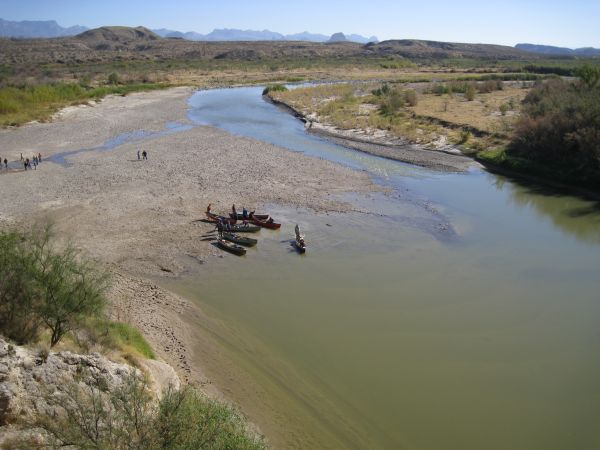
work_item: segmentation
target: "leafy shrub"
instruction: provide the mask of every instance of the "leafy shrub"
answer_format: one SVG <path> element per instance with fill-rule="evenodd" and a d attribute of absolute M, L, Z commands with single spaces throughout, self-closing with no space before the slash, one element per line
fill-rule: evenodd
<path fill-rule="evenodd" d="M 410 89 L 406 91 L 405 92 L 405 99 L 408 104 L 413 107 L 417 105 L 418 101 L 416 90 Z"/>
<path fill-rule="evenodd" d="M 275 85 L 270 85 L 265 88 L 262 93 L 262 95 L 266 95 L 270 93 L 271 92 L 283 92 L 288 91 L 288 89 L 285 85 L 279 84 L 273 84 Z"/>
<path fill-rule="evenodd" d="M 33 311 L 36 304 L 36 293 L 30 281 L 30 275 L 33 271 L 34 263 L 34 256 L 31 251 L 26 248 L 22 235 L 15 232 L 5 232 L 0 234 L 0 330 L 3 334 L 21 344 L 37 339 L 41 325 L 40 317 Z"/>
<path fill-rule="evenodd" d="M 113 72 L 108 75 L 107 83 L 112 85 L 116 85 L 120 83 L 120 81 L 119 77 L 117 73 Z"/>
<path fill-rule="evenodd" d="M 473 101 L 475 98 L 476 90 L 475 88 L 472 84 L 468 86 L 465 92 L 465 96 L 468 101 Z"/>
<path fill-rule="evenodd" d="M 96 374 L 87 385 L 75 382 L 64 385 L 56 392 L 48 392 L 45 398 L 55 412 L 42 415 L 32 424 L 44 430 L 51 448 L 63 447 L 101 450 L 220 449 L 260 450 L 266 448 L 261 439 L 250 434 L 242 417 L 231 408 L 208 398 L 189 385 L 178 391 L 169 388 L 158 403 L 154 402 L 145 379 L 132 374 L 116 389 L 109 389 L 107 380 Z M 82 372 L 89 379 L 91 374 Z"/>
<path fill-rule="evenodd" d="M 100 316 L 106 304 L 103 294 L 107 278 L 106 274 L 98 271 L 87 261 L 81 259 L 77 251 L 71 245 L 59 250 L 52 245 L 50 225 L 36 227 L 30 232 L 22 234 L 13 232 L 0 234 L 0 278 L 0 330 L 9 337 L 21 343 L 34 339 L 43 325 L 51 331 L 50 345 L 54 346 L 69 332 L 77 329 L 87 318 Z"/>
<path fill-rule="evenodd" d="M 587 83 L 576 84 L 559 79 L 553 79 L 536 85 L 524 99 L 521 116 L 516 125 L 514 138 L 506 153 L 510 156 L 524 158 L 554 172 L 563 180 L 568 180 L 591 187 L 600 188 L 600 87 L 592 87 Z"/>
<path fill-rule="evenodd" d="M 460 133 L 459 144 L 465 144 L 471 139 L 472 135 L 472 134 L 470 131 L 466 130 L 462 130 Z"/>

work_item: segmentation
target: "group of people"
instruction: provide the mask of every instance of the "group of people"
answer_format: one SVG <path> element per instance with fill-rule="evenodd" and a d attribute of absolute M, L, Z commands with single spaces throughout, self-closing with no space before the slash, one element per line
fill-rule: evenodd
<path fill-rule="evenodd" d="M 34 154 L 31 159 L 23 156 L 22 152 L 20 156 L 20 161 L 23 165 L 25 171 L 29 169 L 37 170 L 37 166 L 41 163 L 42 159 L 42 153 Z M 8 159 L 5 157 L 3 160 L 0 156 L 0 169 L 4 168 L 4 169 L 8 170 Z"/>
<path fill-rule="evenodd" d="M 242 216 L 243 219 L 251 219 L 254 213 L 254 211 L 249 212 L 245 207 L 243 207 Z M 235 218 L 237 218 L 237 213 L 236 208 L 234 203 L 232 206 L 232 216 Z"/>
<path fill-rule="evenodd" d="M 137 153 L 137 159 L 139 160 L 141 159 L 146 160 L 148 159 L 147 156 L 148 155 L 146 150 L 143 150 L 141 153 L 142 159 L 140 156 L 140 150 L 138 150 Z"/>
<path fill-rule="evenodd" d="M 23 156 L 21 153 L 21 160 L 24 166 L 24 170 L 32 169 L 32 164 L 35 171 L 36 169 L 37 171 L 37 166 L 42 160 L 41 152 L 37 155 L 34 154 L 31 160 L 28 158 L 23 158 Z"/>
<path fill-rule="evenodd" d="M 223 220 L 219 219 L 216 224 L 217 229 L 219 237 L 220 238 L 222 238 L 222 235 L 224 231 L 228 232 L 232 232 L 233 230 L 232 226 L 230 222 L 231 221 Z"/>

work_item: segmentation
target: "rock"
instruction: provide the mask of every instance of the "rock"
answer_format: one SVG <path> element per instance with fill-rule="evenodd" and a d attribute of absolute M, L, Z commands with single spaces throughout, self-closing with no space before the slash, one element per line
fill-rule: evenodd
<path fill-rule="evenodd" d="M 101 374 L 106 383 L 107 390 L 112 390 L 120 386 L 133 373 L 142 374 L 138 370 L 130 366 L 113 362 L 98 353 L 90 355 L 82 355 L 69 352 L 48 353 L 40 357 L 40 351 L 16 346 L 12 347 L 0 337 L 0 397 L 0 435 L 3 434 L 8 418 L 15 417 L 25 418 L 34 416 L 40 412 L 52 411 L 55 407 L 48 404 L 44 394 L 55 392 L 76 379 L 80 382 L 92 386 L 96 385 L 95 378 Z"/>

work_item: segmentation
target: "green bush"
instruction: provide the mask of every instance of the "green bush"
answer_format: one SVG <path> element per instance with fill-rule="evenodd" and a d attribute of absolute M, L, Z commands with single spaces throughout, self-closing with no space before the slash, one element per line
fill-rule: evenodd
<path fill-rule="evenodd" d="M 113 72 L 108 75 L 107 83 L 112 85 L 116 85 L 120 83 L 120 81 L 119 77 L 117 73 Z"/>
<path fill-rule="evenodd" d="M 262 93 L 262 95 L 266 95 L 270 93 L 271 92 L 283 92 L 288 91 L 288 89 L 285 85 L 279 84 L 273 84 L 275 85 L 270 85 L 265 88 Z"/>
<path fill-rule="evenodd" d="M 105 450 L 218 449 L 261 450 L 267 448 L 261 439 L 250 434 L 243 418 L 231 408 L 208 398 L 189 385 L 180 390 L 169 389 L 163 395 L 159 402 L 155 402 L 150 394 L 146 380 L 131 374 L 117 389 L 109 389 L 107 380 L 100 375 L 91 376 L 84 368 L 81 378 L 89 380 L 87 385 L 75 382 L 62 386 L 56 392 L 47 392 L 45 399 L 52 406 L 51 411 L 41 415 L 31 424 L 44 430 L 50 448 L 60 448 L 66 446 L 73 448 Z"/>
<path fill-rule="evenodd" d="M 0 332 L 20 344 L 26 343 L 34 340 L 38 337 L 41 326 L 41 319 L 34 309 L 37 303 L 37 294 L 30 277 L 34 272 L 35 260 L 34 254 L 24 241 L 24 235 L 14 232 L 2 232 L 0 236 Z"/>
<path fill-rule="evenodd" d="M 475 87 L 473 85 L 469 85 L 466 90 L 465 92 L 465 96 L 468 101 L 472 101 L 475 99 L 476 91 Z"/>
<path fill-rule="evenodd" d="M 408 89 L 410 90 L 405 91 L 405 99 L 408 104 L 413 107 L 417 105 L 418 101 L 418 99 L 416 91 L 412 89 Z"/>
<path fill-rule="evenodd" d="M 507 151 L 507 156 L 525 159 L 547 172 L 552 172 L 559 180 L 572 182 L 594 188 L 600 188 L 600 86 L 593 87 L 585 81 L 578 84 L 558 79 L 553 79 L 543 83 L 538 83 L 530 92 L 524 100 L 520 118 L 516 124 L 514 137 Z"/>
<path fill-rule="evenodd" d="M 461 144 L 466 144 L 472 138 L 472 134 L 470 131 L 466 130 L 462 130 L 460 133 L 460 138 L 458 143 Z"/>
<path fill-rule="evenodd" d="M 0 234 L 0 248 L 2 255 L 0 259 L 0 332 L 22 344 L 36 338 L 41 328 L 45 327 L 51 332 L 50 345 L 54 347 L 68 332 L 78 329 L 87 318 L 100 316 L 107 303 L 102 294 L 106 286 L 107 275 L 96 270 L 91 263 L 82 259 L 77 251 L 71 245 L 59 250 L 52 245 L 50 225 L 34 227 L 29 233 L 4 232 Z"/>

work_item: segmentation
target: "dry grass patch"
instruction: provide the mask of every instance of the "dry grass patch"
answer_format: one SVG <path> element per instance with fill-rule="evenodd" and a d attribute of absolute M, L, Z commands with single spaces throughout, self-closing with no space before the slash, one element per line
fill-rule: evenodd
<path fill-rule="evenodd" d="M 519 115 L 520 104 L 529 90 L 515 87 L 508 87 L 503 90 L 486 93 L 476 94 L 474 100 L 470 101 L 462 94 L 446 94 L 442 95 L 426 94 L 420 96 L 418 105 L 411 109 L 416 115 L 439 120 L 461 126 L 466 126 L 489 133 L 505 134 L 512 125 L 515 116 Z"/>

